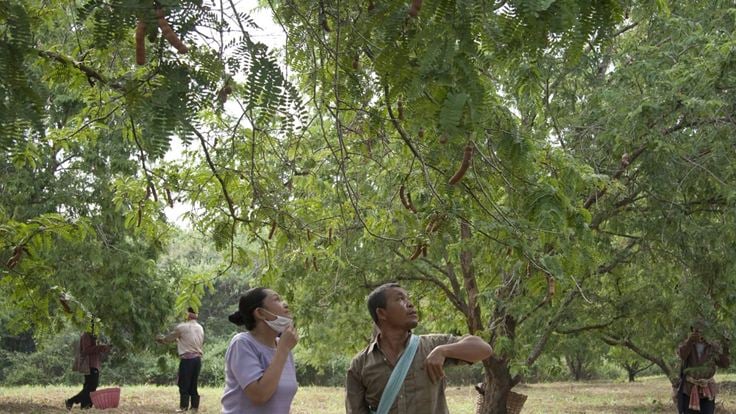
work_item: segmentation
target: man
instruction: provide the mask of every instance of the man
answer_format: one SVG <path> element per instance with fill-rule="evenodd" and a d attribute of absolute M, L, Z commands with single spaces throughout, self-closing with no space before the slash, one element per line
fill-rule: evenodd
<path fill-rule="evenodd" d="M 191 402 L 191 410 L 197 411 L 199 407 L 200 397 L 197 390 L 198 377 L 201 370 L 201 358 L 203 354 L 202 350 L 204 338 L 204 332 L 203 328 L 197 321 L 198 317 L 193 308 L 188 308 L 187 320 L 185 322 L 178 324 L 172 332 L 165 336 L 159 336 L 156 340 L 160 343 L 170 343 L 176 341 L 178 354 L 180 358 L 178 377 L 178 384 L 180 396 L 180 408 L 176 412 L 184 412 L 188 410 Z"/>
<path fill-rule="evenodd" d="M 99 384 L 99 372 L 101 365 L 101 354 L 106 353 L 110 351 L 110 345 L 97 345 L 97 338 L 92 331 L 82 333 L 79 342 L 76 359 L 83 361 L 75 361 L 75 363 L 79 363 L 80 367 L 75 367 L 84 373 L 84 380 L 83 389 L 76 395 L 65 401 L 66 410 L 71 410 L 75 404 L 80 404 L 82 409 L 88 409 L 93 406 L 90 393 L 96 391 Z"/>
<path fill-rule="evenodd" d="M 354 357 L 347 375 L 346 386 L 346 406 L 347 414 L 367 414 L 376 410 L 393 369 L 407 346 L 411 337 L 411 331 L 418 323 L 417 313 L 405 290 L 397 283 L 389 283 L 376 288 L 368 297 L 368 309 L 375 324 L 378 329 L 378 333 L 368 347 Z M 444 366 L 451 363 L 456 364 L 462 361 L 473 363 L 489 357 L 492 353 L 490 345 L 478 337 L 470 335 L 460 337 L 433 334 L 419 336 L 419 343 L 415 354 L 399 392 L 389 411 L 390 414 L 449 414 L 445 396 L 445 383 Z"/>
<path fill-rule="evenodd" d="M 691 335 L 678 347 L 678 354 L 682 361 L 682 368 L 679 388 L 677 393 L 678 401 L 678 413 L 683 414 L 697 413 L 702 414 L 713 414 L 715 410 L 715 399 L 717 392 L 717 387 L 714 377 L 716 370 L 716 366 L 724 368 L 728 367 L 730 363 L 728 344 L 721 350 L 721 346 L 706 341 L 702 332 L 705 325 L 704 321 L 698 320 L 691 325 Z"/>

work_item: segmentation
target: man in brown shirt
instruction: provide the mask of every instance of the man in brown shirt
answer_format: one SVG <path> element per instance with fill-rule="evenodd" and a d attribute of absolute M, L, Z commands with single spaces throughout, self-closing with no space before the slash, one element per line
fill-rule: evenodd
<path fill-rule="evenodd" d="M 411 336 L 411 331 L 418 323 L 417 313 L 405 290 L 397 283 L 388 283 L 377 288 L 368 296 L 368 306 L 370 314 L 378 329 L 378 334 L 368 347 L 355 356 L 347 373 L 346 388 L 346 406 L 347 414 L 368 414 L 376 410 L 392 371 L 406 347 Z M 449 414 L 445 397 L 445 384 L 444 366 L 461 362 L 473 363 L 489 357 L 492 352 L 490 345 L 478 337 L 470 335 L 459 337 L 448 335 L 421 335 L 419 345 L 403 384 L 389 412 L 391 414 Z"/>

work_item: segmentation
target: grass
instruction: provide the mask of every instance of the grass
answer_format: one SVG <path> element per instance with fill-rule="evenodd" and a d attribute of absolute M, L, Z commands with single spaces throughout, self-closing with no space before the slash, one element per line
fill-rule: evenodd
<path fill-rule="evenodd" d="M 669 383 L 661 377 L 639 379 L 636 383 L 610 382 L 553 383 L 516 386 L 515 390 L 529 396 L 522 412 L 526 414 L 591 413 L 600 414 L 671 413 L 675 411 L 671 401 Z M 0 387 L 0 413 L 66 413 L 62 400 L 76 394 L 81 386 L 77 387 L 51 386 L 47 387 Z M 138 386 L 123 386 L 120 407 L 104 411 L 110 414 L 139 414 L 173 413 L 178 404 L 178 393 L 176 387 Z M 344 413 L 344 390 L 340 388 L 320 387 L 300 387 L 292 406 L 291 414 L 333 414 Z M 476 391 L 471 387 L 449 387 L 447 391 L 448 404 L 452 414 L 474 414 Z M 736 414 L 736 382 L 736 375 L 720 375 L 716 378 L 722 385 L 722 391 L 719 397 L 719 414 Z M 206 387 L 200 390 L 202 397 L 200 414 L 216 414 L 220 412 L 219 401 L 223 389 Z M 81 412 L 77 406 L 73 412 Z M 91 414 L 99 410 L 86 411 Z"/>

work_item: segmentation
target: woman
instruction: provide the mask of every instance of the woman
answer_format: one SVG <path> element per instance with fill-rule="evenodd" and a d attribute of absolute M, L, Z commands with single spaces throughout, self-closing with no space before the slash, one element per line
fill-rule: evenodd
<path fill-rule="evenodd" d="M 86 358 L 87 367 L 82 368 L 84 371 L 84 382 L 82 390 L 76 395 L 65 401 L 65 405 L 68 411 L 76 404 L 80 404 L 82 409 L 90 409 L 93 405 L 90 394 L 96 390 L 99 384 L 99 371 L 101 367 L 101 358 L 103 353 L 107 353 L 111 350 L 109 345 L 97 345 L 97 336 L 93 334 L 94 327 L 93 323 L 91 331 L 82 333 L 79 342 L 79 358 Z"/>
<path fill-rule="evenodd" d="M 287 303 L 273 290 L 262 288 L 254 288 L 249 290 L 240 298 L 238 311 L 229 316 L 229 320 L 239 326 L 245 326 L 247 332 L 239 333 L 232 338 L 225 356 L 225 388 L 222 400 L 222 414 L 288 414 L 297 388 L 295 369 L 291 351 L 298 341 L 298 336 L 292 322 L 291 315 Z"/>

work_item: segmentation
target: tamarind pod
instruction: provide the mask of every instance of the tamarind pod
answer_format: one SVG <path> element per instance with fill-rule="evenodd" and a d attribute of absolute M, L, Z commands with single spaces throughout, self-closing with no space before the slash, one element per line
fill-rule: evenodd
<path fill-rule="evenodd" d="M 146 200 L 150 199 L 151 193 L 150 189 L 150 185 L 147 185 L 146 190 L 146 197 L 145 195 Z"/>
<path fill-rule="evenodd" d="M 268 236 L 268 239 L 271 240 L 273 236 L 276 229 L 277 225 L 276 221 L 272 221 L 270 229 Z"/>
<path fill-rule="evenodd" d="M 407 201 L 411 211 L 414 213 L 417 213 L 417 209 L 414 206 L 411 198 L 411 194 L 412 193 L 408 192 L 406 194 Z"/>
<path fill-rule="evenodd" d="M 140 206 L 139 207 L 137 213 L 137 227 L 140 227 L 142 222 L 142 210 Z"/>
<path fill-rule="evenodd" d="M 310 262 L 309 257 L 306 257 L 305 260 L 305 270 L 309 270 L 310 264 Z"/>
<path fill-rule="evenodd" d="M 307 237 L 308 241 L 311 241 L 311 233 L 310 229 L 307 229 Z"/>
<path fill-rule="evenodd" d="M 230 93 L 232 92 L 232 88 L 229 84 L 225 84 L 220 90 L 217 94 L 217 98 L 218 102 L 222 105 L 226 102 L 228 98 Z"/>
<path fill-rule="evenodd" d="M 328 244 L 331 244 L 332 240 L 332 228 L 330 227 L 328 231 Z"/>
<path fill-rule="evenodd" d="M 423 245 L 422 243 L 419 243 L 416 247 L 415 251 L 413 253 L 409 258 L 410 261 L 416 260 L 421 254 Z"/>
<path fill-rule="evenodd" d="M 427 255 L 427 246 L 426 244 L 422 246 L 422 257 L 426 257 Z"/>
<path fill-rule="evenodd" d="M 410 194 L 408 198 L 405 192 L 405 187 L 401 184 L 399 195 L 400 195 L 400 199 L 405 208 L 413 213 L 414 213 L 418 212 L 411 202 L 410 198 Z"/>
<path fill-rule="evenodd" d="M 165 188 L 165 191 L 168 203 L 171 208 L 175 207 L 174 206 L 173 198 L 172 198 L 170 190 L 167 188 Z"/>
<path fill-rule="evenodd" d="M 412 3 L 409 9 L 408 14 L 412 17 L 416 18 L 417 17 L 422 5 L 422 0 L 412 0 Z"/>
<path fill-rule="evenodd" d="M 60 302 L 62 307 L 66 313 L 72 313 L 72 311 L 70 307 L 69 308 L 68 300 L 62 295 L 59 299 Z"/>
<path fill-rule="evenodd" d="M 187 46 L 180 40 L 178 36 L 173 30 L 166 19 L 163 10 L 157 7 L 156 12 L 158 18 L 157 21 L 160 28 L 163 36 L 180 54 L 184 54 L 188 52 Z"/>
<path fill-rule="evenodd" d="M 19 245 L 14 248 L 13 253 L 13 254 L 10 259 L 6 262 L 6 267 L 10 268 L 8 269 L 13 269 L 20 261 L 22 255 L 23 249 L 24 248 L 20 245 Z"/>
<path fill-rule="evenodd" d="M 469 167 L 472 158 L 473 152 L 473 146 L 467 145 L 464 150 L 463 160 L 460 166 L 454 175 L 450 178 L 449 182 L 450 186 L 455 184 L 462 179 L 466 172 Z"/>
<path fill-rule="evenodd" d="M 151 182 L 149 185 L 151 189 L 151 193 L 153 197 L 154 201 L 158 202 L 157 192 L 154 185 Z"/>
<path fill-rule="evenodd" d="M 555 280 L 553 277 L 549 276 L 547 278 L 547 294 L 550 299 L 555 295 L 556 291 L 556 285 Z"/>
<path fill-rule="evenodd" d="M 319 271 L 318 268 L 316 258 L 313 254 L 312 259 L 312 264 L 314 271 L 318 272 Z"/>
<path fill-rule="evenodd" d="M 418 136 L 420 139 L 424 138 L 425 131 L 424 128 L 420 127 L 418 131 Z"/>
<path fill-rule="evenodd" d="M 353 58 L 352 65 L 353 70 L 357 70 L 360 68 L 360 64 L 358 56 L 356 56 Z"/>
<path fill-rule="evenodd" d="M 136 63 L 139 65 L 144 65 L 146 60 L 145 51 L 145 46 L 146 24 L 142 19 L 138 19 L 136 29 L 135 35 L 136 53 Z"/>
<path fill-rule="evenodd" d="M 400 120 L 404 120 L 404 113 L 403 102 L 400 100 L 398 100 L 397 105 L 398 115 L 398 119 Z"/>
<path fill-rule="evenodd" d="M 425 229 L 425 231 L 428 235 L 431 234 L 437 230 L 442 219 L 439 215 L 433 215 L 430 220 Z"/>

